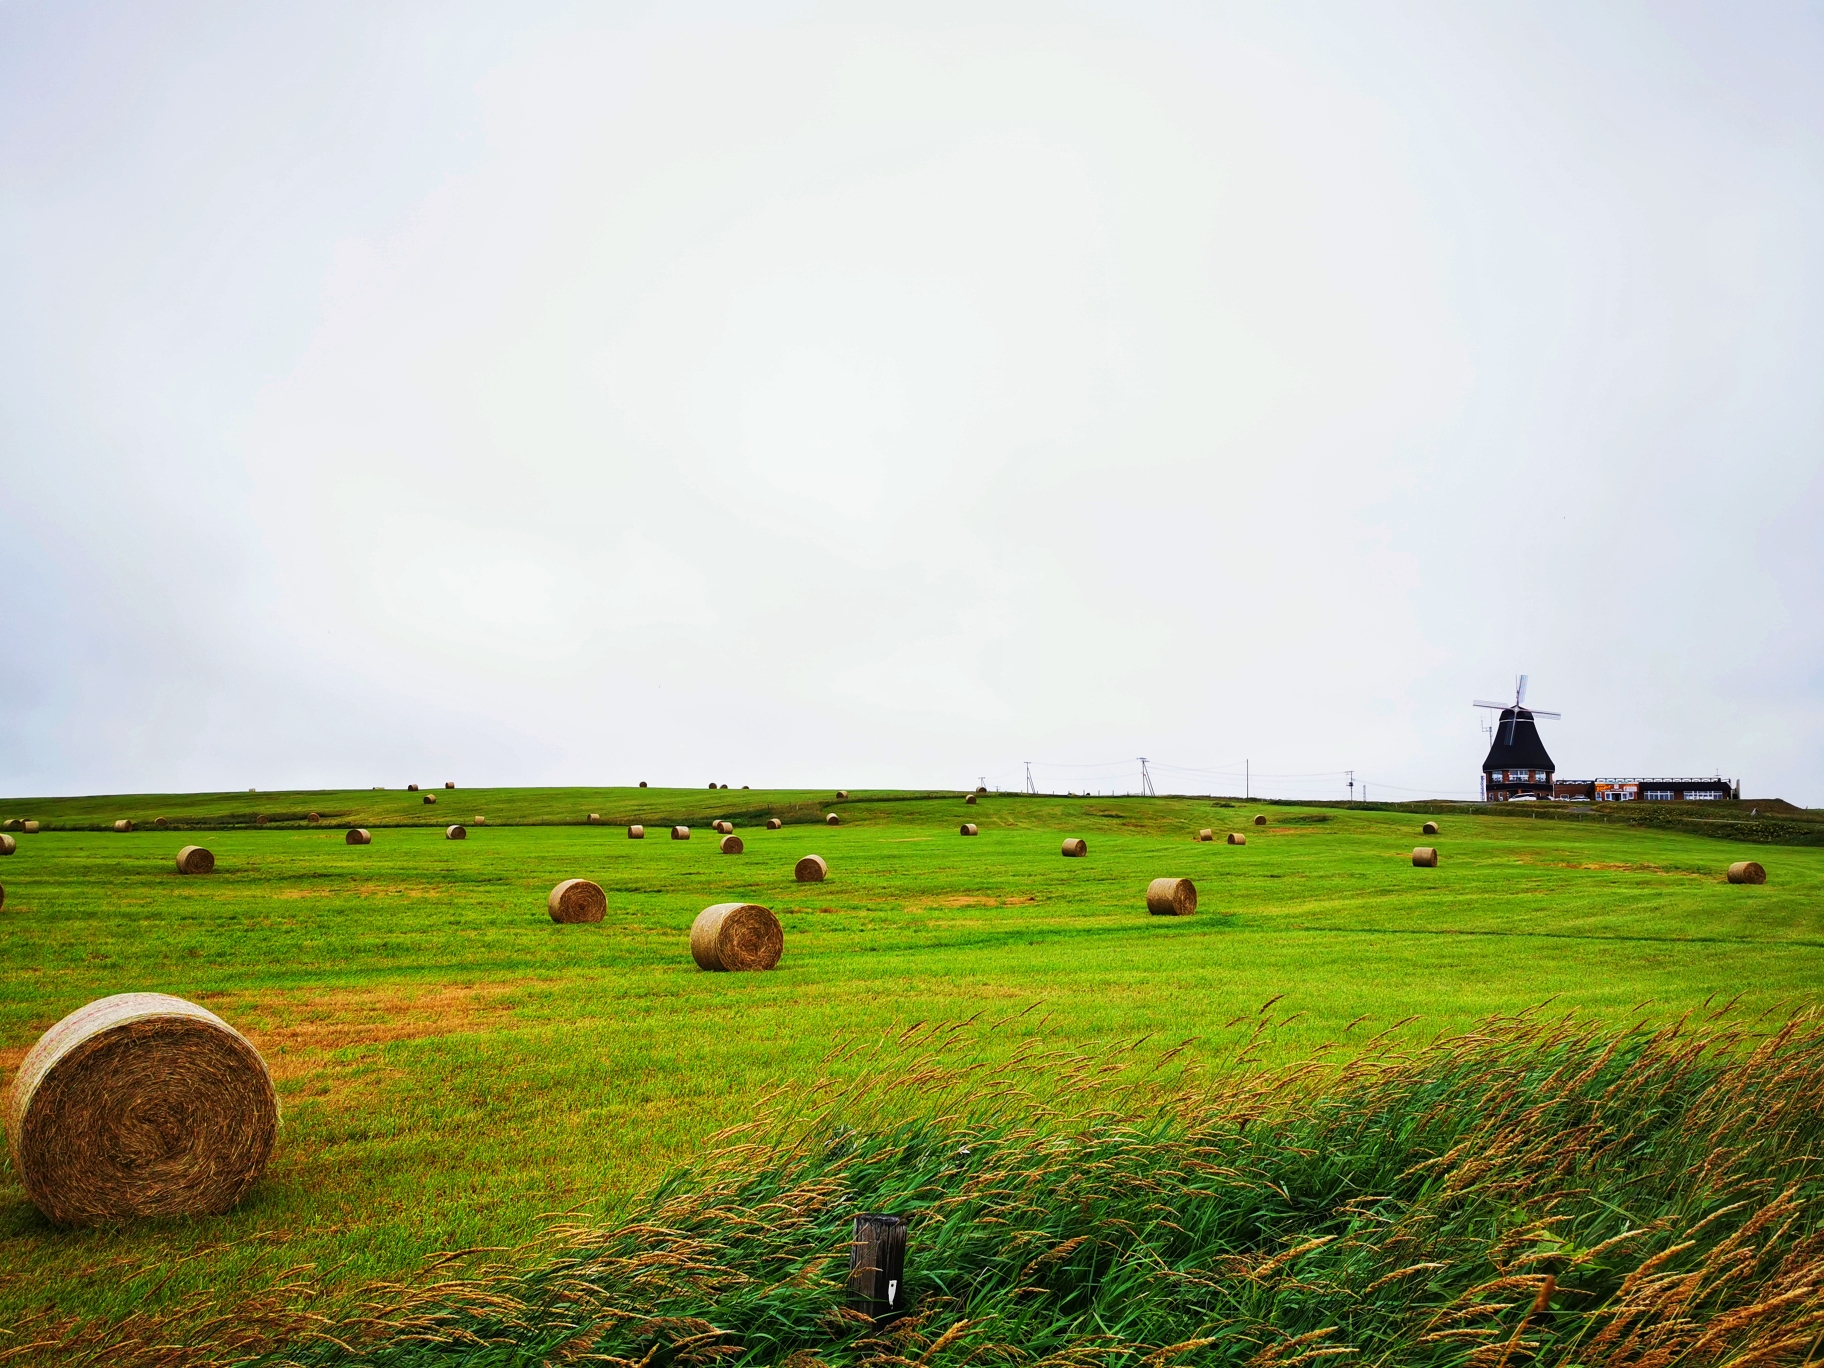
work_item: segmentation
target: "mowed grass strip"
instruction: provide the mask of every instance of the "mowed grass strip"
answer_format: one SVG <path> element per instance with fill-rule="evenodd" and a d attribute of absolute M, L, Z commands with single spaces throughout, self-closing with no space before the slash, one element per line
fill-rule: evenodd
<path fill-rule="evenodd" d="M 214 875 L 184 878 L 172 861 L 185 837 L 143 828 L 130 834 L 51 830 L 21 840 L 0 869 L 0 1063 L 8 1079 L 38 1033 L 68 1011 L 108 992 L 169 991 L 212 1007 L 267 1055 L 284 1107 L 281 1140 L 265 1181 L 224 1219 L 66 1233 L 49 1227 L 28 1204 L 9 1165 L 0 1184 L 0 1320 L 25 1307 L 116 1317 L 197 1293 L 248 1295 L 298 1282 L 350 1290 L 373 1278 L 412 1277 L 440 1250 L 506 1246 L 534 1235 L 559 1211 L 605 1216 L 619 1209 L 777 1084 L 811 1079 L 833 1040 L 882 1038 L 921 1021 L 1026 1013 L 999 1038 L 1090 1050 L 1149 1036 L 1193 1043 L 1176 1063 L 1233 1069 L 1238 1060 L 1273 1064 L 1335 1042 L 1345 1046 L 1414 1016 L 1401 1038 L 1428 1039 L 1554 997 L 1599 1019 L 1665 1019 L 1743 995 L 1738 1011 L 1773 1011 L 1817 1002 L 1824 948 L 1824 851 L 1500 818 L 1446 818 L 1438 870 L 1412 869 L 1420 819 L 1409 814 L 1270 808 L 1266 827 L 1249 825 L 1254 809 L 1172 799 L 962 799 L 855 794 L 836 829 L 804 822 L 763 830 L 764 817 L 816 795 L 719 792 L 714 803 L 739 803 L 740 857 L 719 855 L 713 842 L 625 839 L 622 820 L 644 817 L 651 831 L 678 813 L 699 825 L 736 808 L 680 813 L 664 791 L 593 791 L 566 804 L 614 818 L 600 826 L 494 825 L 510 793 L 458 805 L 489 814 L 460 844 L 435 826 L 376 829 L 371 847 L 346 847 L 340 828 L 211 831 Z M 764 975 L 698 971 L 687 953 L 690 921 L 705 905 L 732 900 L 760 902 L 780 915 L 784 958 Z M 554 926 L 544 899 L 555 882 L 585 876 L 610 899 L 600 926 Z M 1184 874 L 1197 882 L 1199 911 L 1185 920 L 1148 917 L 1142 900 L 1152 876 Z M 1723 882 L 1723 869 L 1743 857 L 1766 864 L 1770 882 L 1759 889 Z M 812 851 L 830 860 L 830 879 L 799 885 L 791 875 Z M 1192 839 L 1200 826 L 1244 827 L 1245 848 Z M 1090 842 L 1087 859 L 1062 859 L 1058 842 L 1074 834 Z M 956 834 L 965 815 L 982 827 L 974 840 Z"/>

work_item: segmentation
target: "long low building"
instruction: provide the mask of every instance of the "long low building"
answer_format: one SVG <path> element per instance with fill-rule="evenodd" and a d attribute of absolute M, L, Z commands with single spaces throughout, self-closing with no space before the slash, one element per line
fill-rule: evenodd
<path fill-rule="evenodd" d="M 1740 799 L 1739 782 L 1720 778 L 1623 778 L 1615 777 L 1586 780 L 1553 780 L 1551 796 L 1554 800 L 1684 802 Z"/>

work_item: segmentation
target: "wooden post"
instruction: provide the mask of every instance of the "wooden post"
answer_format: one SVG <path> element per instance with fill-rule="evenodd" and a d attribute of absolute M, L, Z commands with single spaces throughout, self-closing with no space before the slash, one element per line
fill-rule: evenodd
<path fill-rule="evenodd" d="M 903 1313 L 907 1301 L 904 1277 L 906 1223 L 903 1217 L 885 1214 L 859 1214 L 854 1217 L 850 1271 L 847 1286 L 847 1305 L 883 1323 Z"/>

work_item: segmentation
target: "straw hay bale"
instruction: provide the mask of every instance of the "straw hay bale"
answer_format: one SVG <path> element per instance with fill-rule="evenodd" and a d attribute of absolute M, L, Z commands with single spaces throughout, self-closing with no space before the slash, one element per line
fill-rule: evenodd
<path fill-rule="evenodd" d="M 605 893 L 599 885 L 586 879 L 574 878 L 561 882 L 553 888 L 548 897 L 548 911 L 552 922 L 564 924 L 598 923 L 603 920 L 606 908 Z"/>
<path fill-rule="evenodd" d="M 437 803 L 437 796 L 434 794 L 427 793 L 423 795 L 423 803 L 426 805 L 433 805 Z"/>
<path fill-rule="evenodd" d="M 113 824 L 113 830 L 117 832 L 131 832 L 134 828 L 133 822 L 129 819 L 118 819 Z"/>
<path fill-rule="evenodd" d="M 719 843 L 719 852 L 725 854 L 741 854 L 744 850 L 744 843 L 740 837 L 732 834 L 724 834 Z"/>
<path fill-rule="evenodd" d="M 1730 865 L 1727 874 L 1728 882 L 1733 884 L 1764 885 L 1766 881 L 1766 874 L 1762 865 L 1753 861 L 1739 861 Z"/>
<path fill-rule="evenodd" d="M 712 823 L 713 829 L 718 833 L 724 835 L 731 834 L 734 830 L 733 824 L 725 820 L 718 820 Z"/>
<path fill-rule="evenodd" d="M 1087 849 L 1085 840 L 1081 838 L 1066 838 L 1062 844 L 1062 854 L 1066 857 L 1086 857 Z"/>
<path fill-rule="evenodd" d="M 1257 814 L 1253 820 L 1253 824 L 1257 826 L 1263 826 L 1267 825 L 1267 817 L 1263 814 Z"/>
<path fill-rule="evenodd" d="M 1436 868 L 1438 863 L 1438 853 L 1436 849 L 1431 847 L 1416 847 L 1412 853 L 1412 862 L 1415 867 Z"/>
<path fill-rule="evenodd" d="M 959 829 L 959 834 L 963 836 L 972 837 L 979 834 L 979 829 L 977 824 L 973 823 L 962 823 Z"/>
<path fill-rule="evenodd" d="M 457 787 L 453 781 L 446 781 L 443 787 L 447 790 L 453 790 Z"/>
<path fill-rule="evenodd" d="M 840 819 L 838 814 L 832 812 L 826 815 L 825 821 L 827 826 L 836 826 L 840 824 Z"/>
<path fill-rule="evenodd" d="M 307 814 L 307 820 L 312 823 L 316 823 L 321 821 L 321 817 L 320 813 L 314 811 Z"/>
<path fill-rule="evenodd" d="M 10 818 L 0 822 L 0 831 L 15 831 L 20 829 L 21 823 L 19 819 L 14 818 Z"/>
<path fill-rule="evenodd" d="M 648 787 L 647 781 L 639 781 L 638 787 L 643 789 Z"/>
<path fill-rule="evenodd" d="M 1439 834 L 1440 830 L 1438 823 L 1435 821 L 1426 821 L 1422 827 L 1422 834 L 1430 836 Z"/>
<path fill-rule="evenodd" d="M 447 827 L 445 834 L 447 840 L 465 840 L 467 833 L 466 828 L 459 824 L 454 824 Z"/>
<path fill-rule="evenodd" d="M 27 820 L 22 823 L 22 829 L 24 833 L 30 834 L 34 834 L 39 832 L 41 828 L 40 823 L 35 820 Z"/>
<path fill-rule="evenodd" d="M 847 800 L 850 796 L 848 791 L 844 790 L 838 790 L 835 797 L 839 800 Z"/>
<path fill-rule="evenodd" d="M 728 789 L 728 785 L 725 782 L 719 785 L 720 789 L 724 790 Z"/>
<path fill-rule="evenodd" d="M 9 856 L 15 853 L 17 846 L 16 838 L 9 834 L 0 833 L 0 856 Z"/>
<path fill-rule="evenodd" d="M 766 825 L 766 829 L 771 830 L 778 830 L 782 829 L 783 824 L 781 819 L 777 817 L 772 817 L 767 820 Z"/>
<path fill-rule="evenodd" d="M 475 815 L 472 821 L 471 825 L 485 825 L 487 820 L 485 815 Z"/>
<path fill-rule="evenodd" d="M 345 843 L 349 845 L 367 845 L 371 843 L 371 834 L 367 829 L 353 828 L 348 830 L 345 836 Z"/>
<path fill-rule="evenodd" d="M 33 1203 L 53 1222 L 65 1225 L 111 1224 L 138 1217 L 220 1214 L 233 1207 L 262 1174 L 277 1135 L 278 1105 L 267 1066 L 252 1044 L 213 1013 L 182 999 L 158 993 L 127 993 L 99 999 L 66 1016 L 42 1036 L 22 1061 L 6 1102 L 6 1128 L 14 1165 Z"/>
<path fill-rule="evenodd" d="M 1213 829 L 1206 828 L 1200 830 L 1197 839 L 1201 842 L 1210 842 L 1214 840 L 1214 834 Z"/>
<path fill-rule="evenodd" d="M 415 783 L 411 783 L 407 785 L 408 791 L 419 791 L 419 785 Z"/>
<path fill-rule="evenodd" d="M 215 866 L 214 855 L 208 849 L 194 845 L 188 845 L 180 849 L 176 858 L 176 864 L 178 872 L 185 875 L 203 875 L 213 873 Z"/>
<path fill-rule="evenodd" d="M 644 839 L 645 833 L 644 828 L 642 824 L 630 824 L 627 828 L 627 837 L 630 839 Z"/>
<path fill-rule="evenodd" d="M 601 820 L 600 813 L 591 813 L 587 814 L 586 824 L 598 824 Z"/>
<path fill-rule="evenodd" d="M 709 790 L 714 790 L 718 788 L 718 784 L 712 781 L 708 785 Z"/>
<path fill-rule="evenodd" d="M 1245 846 L 1247 842 L 1246 836 L 1240 833 L 1232 832 L 1227 834 L 1226 844 L 1237 846 Z"/>
<path fill-rule="evenodd" d="M 795 865 L 794 876 L 798 882 L 822 882 L 827 876 L 827 863 L 823 857 L 815 854 L 810 854 L 801 858 Z"/>
<path fill-rule="evenodd" d="M 166 829 L 169 825 L 168 819 L 162 816 L 155 819 L 154 826 L 159 829 Z"/>
<path fill-rule="evenodd" d="M 771 970 L 777 963 L 783 950 L 783 934 L 778 920 L 770 910 L 758 905 L 743 903 L 721 903 L 704 909 L 693 921 L 690 936 L 691 955 L 701 969 L 716 971 L 748 971 Z"/>
<path fill-rule="evenodd" d="M 676 840 L 686 840 L 690 839 L 690 827 L 679 825 L 671 827 L 671 839 Z"/>
<path fill-rule="evenodd" d="M 965 803 L 968 805 L 976 805 L 978 801 L 978 796 L 974 793 L 970 793 L 965 796 Z"/>
<path fill-rule="evenodd" d="M 1193 914 L 1196 909 L 1197 897 L 1194 885 L 1189 878 L 1160 877 L 1150 881 L 1146 895 L 1146 901 L 1149 913 L 1156 915 L 1181 916 Z"/>

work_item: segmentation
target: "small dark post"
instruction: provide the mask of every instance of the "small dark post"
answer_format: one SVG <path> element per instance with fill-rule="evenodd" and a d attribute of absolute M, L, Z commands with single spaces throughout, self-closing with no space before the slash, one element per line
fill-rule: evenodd
<path fill-rule="evenodd" d="M 849 1306 L 882 1322 L 902 1314 L 907 1301 L 904 1280 L 904 1265 L 906 1242 L 906 1223 L 903 1217 L 885 1214 L 857 1214 L 854 1219 L 847 1301 Z"/>

